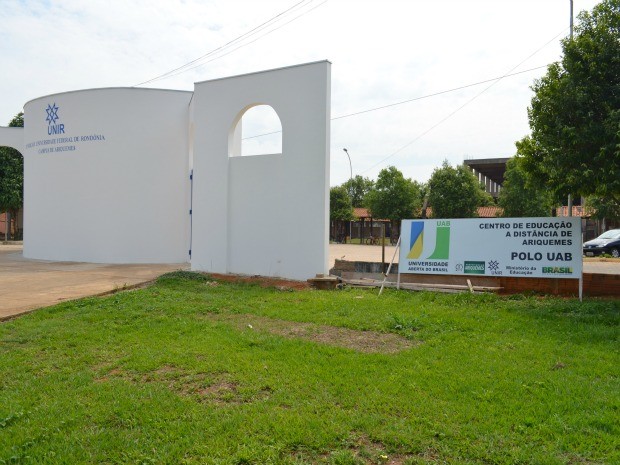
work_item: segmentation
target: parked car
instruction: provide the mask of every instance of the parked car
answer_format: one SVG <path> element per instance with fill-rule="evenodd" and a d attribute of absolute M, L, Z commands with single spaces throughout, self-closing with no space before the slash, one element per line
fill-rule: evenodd
<path fill-rule="evenodd" d="M 620 258 L 620 229 L 614 229 L 605 232 L 598 237 L 583 244 L 583 253 L 587 256 L 592 256 L 599 255 L 604 253 L 609 254 L 616 258 Z"/>

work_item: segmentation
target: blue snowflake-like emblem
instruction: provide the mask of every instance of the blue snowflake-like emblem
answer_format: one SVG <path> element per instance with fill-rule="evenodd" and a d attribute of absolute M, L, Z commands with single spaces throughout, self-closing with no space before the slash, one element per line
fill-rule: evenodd
<path fill-rule="evenodd" d="M 489 269 L 493 271 L 497 271 L 499 267 L 499 265 L 498 261 L 491 260 L 493 261 L 489 261 Z"/>
<path fill-rule="evenodd" d="M 55 124 L 55 123 L 59 118 L 58 114 L 57 113 L 59 109 L 59 107 L 57 107 L 55 103 L 52 105 L 48 104 L 47 108 L 46 109 L 47 116 L 46 120 L 49 126 L 50 125 Z"/>

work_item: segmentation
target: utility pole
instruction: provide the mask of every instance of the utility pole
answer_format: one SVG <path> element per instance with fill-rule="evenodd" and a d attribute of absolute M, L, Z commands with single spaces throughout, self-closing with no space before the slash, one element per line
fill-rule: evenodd
<path fill-rule="evenodd" d="M 573 38 L 573 0 L 570 0 L 570 40 L 574 39 Z"/>
<path fill-rule="evenodd" d="M 573 38 L 573 0 L 570 0 L 570 39 L 572 42 Z M 573 215 L 572 216 L 573 205 L 572 194 L 569 194 L 567 204 L 568 202 L 568 207 L 567 205 L 568 212 L 567 216 L 572 217 Z"/>
<path fill-rule="evenodd" d="M 346 153 L 349 160 L 350 166 L 350 184 L 349 191 L 350 194 L 351 208 L 353 212 L 353 192 L 352 171 L 352 165 L 350 156 L 347 149 L 343 147 L 343 151 Z M 352 243 L 352 222 L 350 219 L 349 224 L 349 233 L 350 243 Z M 360 242 L 361 244 L 361 239 Z"/>

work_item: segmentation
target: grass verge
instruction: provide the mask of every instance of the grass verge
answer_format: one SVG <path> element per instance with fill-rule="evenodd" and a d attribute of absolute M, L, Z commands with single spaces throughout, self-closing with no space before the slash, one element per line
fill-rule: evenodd
<path fill-rule="evenodd" d="M 115 463 L 226 464 L 512 464 L 517 463 L 562 464 L 620 463 L 620 304 L 616 301 L 584 301 L 516 296 L 386 292 L 379 298 L 373 290 L 313 291 L 218 281 L 202 275 L 180 272 L 166 275 L 149 288 L 60 304 L 0 325 L 0 464 Z"/>

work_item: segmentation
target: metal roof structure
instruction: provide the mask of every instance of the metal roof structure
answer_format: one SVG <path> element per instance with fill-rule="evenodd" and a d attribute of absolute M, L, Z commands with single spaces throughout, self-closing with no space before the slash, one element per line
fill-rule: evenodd
<path fill-rule="evenodd" d="M 503 185 L 504 176 L 506 169 L 506 164 L 510 157 L 505 158 L 476 159 L 464 160 L 464 164 L 474 171 L 476 173 L 480 173 L 499 185 Z"/>
<path fill-rule="evenodd" d="M 484 185 L 486 192 L 490 193 L 493 197 L 498 197 L 500 191 L 503 185 L 505 170 L 506 172 L 506 163 L 511 158 L 492 158 L 490 159 L 474 159 L 464 160 L 464 165 L 469 167 L 479 180 Z"/>

